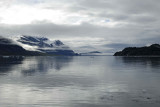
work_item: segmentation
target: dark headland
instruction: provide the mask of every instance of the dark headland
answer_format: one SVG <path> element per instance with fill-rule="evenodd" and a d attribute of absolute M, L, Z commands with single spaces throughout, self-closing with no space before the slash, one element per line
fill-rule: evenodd
<path fill-rule="evenodd" d="M 160 56 L 160 45 L 158 44 L 152 44 L 151 46 L 139 47 L 128 47 L 124 49 L 121 51 L 115 53 L 114 56 Z"/>

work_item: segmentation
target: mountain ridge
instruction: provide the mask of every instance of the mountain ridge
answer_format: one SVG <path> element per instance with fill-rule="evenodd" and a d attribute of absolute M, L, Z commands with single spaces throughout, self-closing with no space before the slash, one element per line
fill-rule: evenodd
<path fill-rule="evenodd" d="M 18 55 L 31 56 L 48 55 L 65 55 L 70 56 L 79 55 L 76 53 L 67 46 L 62 42 L 59 40 L 54 41 L 50 41 L 48 38 L 42 37 L 26 36 L 23 35 L 14 41 L 8 38 L 2 37 L 1 35 L 0 40 L 0 55 Z M 26 46 L 31 48 L 33 49 L 27 49 Z"/>
<path fill-rule="evenodd" d="M 153 45 L 142 47 L 128 47 L 124 49 L 121 51 L 115 53 L 114 56 L 160 56 L 160 45 L 158 44 L 151 44 Z"/>

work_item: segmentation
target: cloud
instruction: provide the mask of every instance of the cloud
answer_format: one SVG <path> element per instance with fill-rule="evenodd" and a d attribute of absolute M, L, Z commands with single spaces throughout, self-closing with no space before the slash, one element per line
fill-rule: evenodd
<path fill-rule="evenodd" d="M 12 4 L 15 0 L 1 0 L 0 3 L 1 6 L 8 6 Z"/>
<path fill-rule="evenodd" d="M 61 39 L 65 42 L 72 46 L 76 49 L 81 49 L 85 46 L 85 50 L 93 50 L 91 49 L 100 50 L 115 51 L 127 46 L 140 46 L 155 43 L 159 43 L 160 37 L 160 14 L 159 12 L 160 8 L 159 3 L 160 5 L 160 0 L 133 0 L 135 1 L 127 0 L 58 0 L 13 0 L 11 5 L 8 0 L 5 2 L 0 2 L 0 6 L 9 3 L 9 8 L 5 9 L 1 7 L 0 10 L 1 11 L 0 18 L 0 35 L 19 35 L 24 34 L 28 35 L 45 36 L 55 39 Z"/>
<path fill-rule="evenodd" d="M 149 22 L 153 22 L 151 21 L 156 20 L 156 17 L 153 16 L 155 16 L 159 17 L 159 12 L 158 10 L 160 9 L 159 5 L 159 1 L 155 0 L 151 1 L 152 0 L 140 0 L 142 1 L 136 0 L 132 1 L 126 0 L 111 0 L 113 1 L 105 0 L 80 0 L 72 5 L 68 6 L 68 10 L 69 10 L 72 12 L 78 12 L 82 14 L 88 15 L 95 18 L 101 17 L 102 18 L 108 18 L 118 22 L 120 21 L 127 22 L 137 23 L 137 20 L 139 24 L 140 23 L 140 19 L 143 21 L 142 19 L 146 20 L 147 19 L 146 23 Z"/>
<path fill-rule="evenodd" d="M 159 40 L 159 30 L 155 31 L 155 29 L 145 29 L 144 27 L 143 31 L 139 26 L 139 28 L 135 28 L 135 26 L 127 27 L 122 27 L 110 28 L 102 26 L 93 25 L 88 23 L 84 23 L 80 25 L 59 25 L 49 22 L 46 21 L 42 22 L 35 22 L 31 24 L 19 25 L 1 25 L 0 28 L 1 35 L 6 35 L 10 36 L 19 35 L 23 35 L 21 34 L 27 35 L 44 36 L 49 37 L 53 39 L 59 39 L 63 40 L 67 43 L 72 47 L 76 48 L 84 46 L 91 46 L 95 47 L 100 50 L 102 50 L 108 46 L 108 48 L 116 48 L 118 51 L 118 48 L 114 47 L 111 47 L 111 43 L 113 46 L 117 45 L 117 47 L 121 48 L 123 47 L 118 47 L 122 44 L 146 44 L 146 39 L 150 44 L 151 42 L 153 43 L 158 40 Z M 109 44 L 107 45 L 104 47 L 105 44 Z M 126 46 L 124 45 L 123 45 L 124 47 Z M 112 44 L 115 43 L 114 45 Z M 101 47 L 102 49 L 99 48 Z"/>

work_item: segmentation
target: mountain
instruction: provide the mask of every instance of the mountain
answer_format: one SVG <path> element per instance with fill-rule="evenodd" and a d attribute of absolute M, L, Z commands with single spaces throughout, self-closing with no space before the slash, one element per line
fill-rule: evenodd
<path fill-rule="evenodd" d="M 9 39 L 4 37 L 0 37 L 0 55 L 17 55 L 30 56 L 34 56 L 51 55 L 68 55 L 66 56 L 79 55 L 77 54 L 67 46 L 64 44 L 59 40 L 51 41 L 48 38 L 40 37 L 24 36 L 20 36 L 18 39 L 14 40 Z"/>
<path fill-rule="evenodd" d="M 90 51 L 92 52 L 80 53 L 80 55 L 85 56 L 93 56 L 98 55 L 102 55 L 102 53 L 98 51 Z"/>
<path fill-rule="evenodd" d="M 47 38 L 43 37 L 36 37 L 24 35 L 20 36 L 17 40 L 17 42 L 19 42 L 21 46 L 26 47 L 26 46 L 32 48 L 32 50 L 38 51 L 39 52 L 46 53 L 48 55 L 72 55 L 70 56 L 75 55 L 79 55 L 77 54 L 66 45 L 62 42 L 59 40 L 52 41 Z"/>
<path fill-rule="evenodd" d="M 70 48 L 65 45 L 59 40 L 51 41 L 47 38 L 43 37 L 39 37 L 29 36 L 23 35 L 21 36 L 16 40 L 19 42 L 23 44 L 25 44 L 31 46 L 37 46 L 39 48 L 59 48 L 63 47 L 63 50 L 65 47 L 65 49 L 69 48 L 68 49 Z"/>
<path fill-rule="evenodd" d="M 10 39 L 4 38 L 5 37 L 0 37 L 0 55 L 26 55 L 30 56 L 35 55 L 41 55 L 44 54 L 39 52 L 33 51 L 28 51 L 24 49 L 24 48 L 20 46 Z"/>
<path fill-rule="evenodd" d="M 151 46 L 145 47 L 130 47 L 126 48 L 119 52 L 117 52 L 113 55 L 116 56 L 160 56 L 160 45 L 158 44 L 152 44 Z"/>

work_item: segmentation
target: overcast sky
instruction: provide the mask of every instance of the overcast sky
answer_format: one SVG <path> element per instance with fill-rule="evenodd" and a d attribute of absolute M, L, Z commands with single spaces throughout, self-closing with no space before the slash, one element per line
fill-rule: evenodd
<path fill-rule="evenodd" d="M 159 43 L 160 39 L 160 0 L 0 0 L 0 35 L 10 36 L 14 37 L 15 36 L 24 34 L 25 35 L 45 36 L 54 39 L 60 39 L 73 48 L 78 51 L 82 50 L 89 51 L 95 50 L 107 52 L 114 52 L 127 46 L 139 46 L 148 45 L 154 43 Z"/>

